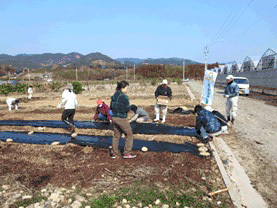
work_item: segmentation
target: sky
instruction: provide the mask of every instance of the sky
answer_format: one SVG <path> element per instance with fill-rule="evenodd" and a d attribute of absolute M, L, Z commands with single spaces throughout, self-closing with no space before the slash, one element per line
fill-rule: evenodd
<path fill-rule="evenodd" d="M 204 50 L 205 45 L 209 48 L 208 63 L 217 62 L 222 63 L 232 61 L 242 62 L 246 56 L 261 56 L 269 48 L 277 49 L 277 0 L 163 0 L 81 0 L 77 1 L 67 0 L 0 0 L 0 54 L 16 55 L 22 53 L 30 54 L 51 53 L 63 53 L 78 52 L 85 55 L 94 52 L 100 52 L 113 58 L 131 57 L 136 58 L 166 58 L 173 57 L 186 58 L 201 62 L 205 61 Z"/>

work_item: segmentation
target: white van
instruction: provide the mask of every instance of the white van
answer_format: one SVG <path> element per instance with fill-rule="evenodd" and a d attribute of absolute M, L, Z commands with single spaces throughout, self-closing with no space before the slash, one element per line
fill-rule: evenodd
<path fill-rule="evenodd" d="M 249 80 L 245 77 L 234 77 L 234 81 L 238 84 L 239 88 L 239 94 L 243 94 L 248 96 L 250 92 L 249 87 L 250 87 L 249 82 Z"/>

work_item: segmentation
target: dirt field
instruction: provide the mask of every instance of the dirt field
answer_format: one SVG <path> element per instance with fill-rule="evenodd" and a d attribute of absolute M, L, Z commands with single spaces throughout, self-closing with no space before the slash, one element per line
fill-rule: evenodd
<path fill-rule="evenodd" d="M 240 96 L 238 103 L 238 114 L 232 134 L 224 136 L 224 140 L 230 147 L 235 154 L 239 161 L 246 171 L 251 181 L 254 186 L 271 207 L 277 207 L 277 201 L 276 197 L 277 192 L 277 180 L 276 176 L 277 168 L 277 159 L 276 155 L 277 147 L 276 140 L 277 136 L 276 129 L 276 121 L 277 109 L 274 105 L 274 100 L 275 96 L 271 96 L 259 95 L 254 93 L 248 97 L 246 96 Z M 223 89 L 221 88 L 216 88 L 213 104 L 213 108 L 225 114 L 225 104 L 226 100 L 222 97 Z M 202 84 L 199 82 L 191 81 L 189 84 L 192 90 L 198 98 L 202 89 Z"/>
<path fill-rule="evenodd" d="M 94 195 L 104 190 L 110 192 L 126 187 L 139 182 L 150 187 L 154 184 L 162 190 L 172 186 L 190 194 L 199 193 L 194 196 L 199 200 L 199 207 L 232 207 L 227 192 L 208 200 L 205 195 L 209 192 L 224 188 L 220 174 L 213 158 L 200 158 L 188 153 L 177 154 L 167 153 L 137 152 L 138 156 L 135 160 L 125 160 L 121 158 L 112 161 L 109 156 L 109 150 L 78 146 L 73 144 L 58 146 L 19 144 L 1 142 L 0 147 L 0 159 L 1 163 L 0 176 L 0 185 L 9 184 L 29 193 L 33 193 L 45 187 L 51 186 L 69 188 L 74 185 L 80 187 L 85 193 L 89 191 Z M 19 103 L 19 111 L 8 112 L 5 102 L 6 97 L 1 97 L 0 112 L 2 119 L 43 120 L 60 120 L 62 109 L 55 109 L 60 100 L 61 92 L 44 94 L 34 93 L 35 98 L 31 100 L 25 99 Z M 96 99 L 103 99 L 108 105 L 115 86 L 102 86 L 81 93 L 78 97 L 79 106 L 76 112 L 75 120 L 90 120 L 94 113 L 96 105 Z M 149 112 L 151 118 L 154 118 L 154 92 L 156 87 L 150 86 L 142 87 L 138 85 L 130 86 L 129 96 L 131 104 L 135 104 L 144 108 Z M 185 86 L 181 85 L 171 85 L 174 98 L 169 107 L 169 112 L 179 106 L 184 106 L 191 110 L 195 103 L 189 100 Z M 189 142 L 198 143 L 196 139 L 191 137 L 171 135 L 133 135 L 138 139 L 165 141 L 177 143 Z M 168 113 L 167 125 L 194 126 L 195 119 L 193 115 L 181 115 Z M 77 129 L 78 133 L 93 135 L 112 135 L 111 131 L 103 130 Z M 9 127 L 1 126 L 0 130 L 31 131 L 39 131 L 35 127 Z M 69 133 L 66 130 L 46 128 L 45 132 Z M 2 203 L 8 201 L 9 195 L 2 193 Z M 11 95 L 8 97 L 17 97 L 20 95 Z M 185 185 L 187 190 L 180 189 Z M 218 206 L 217 201 L 221 201 Z"/>

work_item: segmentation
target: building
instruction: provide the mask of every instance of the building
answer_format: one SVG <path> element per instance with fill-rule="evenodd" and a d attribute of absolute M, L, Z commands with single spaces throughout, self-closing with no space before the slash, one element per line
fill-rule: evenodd
<path fill-rule="evenodd" d="M 269 48 L 262 56 L 259 61 L 257 65 L 256 71 L 257 69 L 257 71 L 261 70 L 272 69 L 277 69 L 277 55 L 276 51 L 273 50 Z"/>
<path fill-rule="evenodd" d="M 257 67 L 259 58 L 251 56 L 247 56 L 244 60 L 242 64 L 242 66 L 240 72 L 244 72 L 255 71 Z"/>

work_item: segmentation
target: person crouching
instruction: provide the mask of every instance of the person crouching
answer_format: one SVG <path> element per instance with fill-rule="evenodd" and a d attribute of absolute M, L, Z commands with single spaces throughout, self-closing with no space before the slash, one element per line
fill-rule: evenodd
<path fill-rule="evenodd" d="M 217 118 L 213 115 L 213 113 L 207 110 L 203 109 L 201 105 L 196 105 L 194 111 L 197 115 L 196 120 L 196 131 L 199 137 L 206 143 L 208 142 L 210 138 L 221 134 L 221 125 Z"/>
<path fill-rule="evenodd" d="M 73 91 L 73 87 L 71 83 L 67 84 L 66 89 L 63 91 L 62 96 L 62 100 L 60 104 L 58 104 L 57 108 L 61 108 L 63 104 L 65 109 L 62 114 L 61 120 L 65 123 L 69 125 L 70 127 L 71 134 L 75 133 L 75 128 L 73 118 L 74 120 L 75 111 L 77 104 L 78 104 L 76 96 L 74 92 Z"/>
<path fill-rule="evenodd" d="M 109 123 L 112 123 L 112 110 L 110 110 L 109 106 L 105 104 L 102 100 L 97 100 L 97 106 L 95 114 L 92 121 L 93 122 L 97 120 L 109 121 Z"/>
<path fill-rule="evenodd" d="M 8 106 L 8 110 L 11 111 L 12 109 L 13 106 L 15 110 L 18 110 L 18 107 L 19 99 L 15 98 L 8 98 L 6 101 L 6 102 Z"/>
<path fill-rule="evenodd" d="M 131 112 L 132 110 L 135 114 L 133 118 L 129 121 L 130 123 L 134 121 L 136 121 L 138 123 L 144 123 L 148 121 L 149 117 L 148 113 L 142 108 L 140 108 L 135 105 L 131 105 Z"/>

